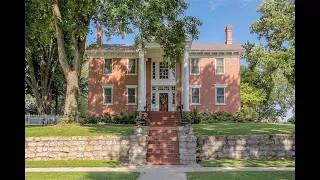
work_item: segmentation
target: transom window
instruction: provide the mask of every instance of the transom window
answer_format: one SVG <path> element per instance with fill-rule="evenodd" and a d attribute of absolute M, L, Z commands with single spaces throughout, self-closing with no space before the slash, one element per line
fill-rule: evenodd
<path fill-rule="evenodd" d="M 225 63 L 224 58 L 216 58 L 215 61 L 215 71 L 216 73 L 214 74 L 225 74 Z"/>
<path fill-rule="evenodd" d="M 113 86 L 111 85 L 109 86 L 103 86 L 103 104 L 108 105 L 114 104 L 113 103 Z"/>
<path fill-rule="evenodd" d="M 168 79 L 168 72 L 169 68 L 167 67 L 169 67 L 168 62 L 159 62 L 159 79 Z"/>
<path fill-rule="evenodd" d="M 190 74 L 193 75 L 199 75 L 200 73 L 200 62 L 198 58 L 191 58 L 190 61 Z"/>
<path fill-rule="evenodd" d="M 200 104 L 200 86 L 198 85 L 192 85 L 191 88 L 191 104 Z"/>
<path fill-rule="evenodd" d="M 216 102 L 215 101 L 216 105 L 225 105 L 226 103 L 225 97 L 225 93 L 226 85 L 217 84 L 213 86 L 215 86 L 215 92 L 216 98 L 215 96 Z"/>
<path fill-rule="evenodd" d="M 104 65 L 103 74 L 110 75 L 112 74 L 113 64 L 112 66 L 113 60 L 111 59 L 105 59 L 104 61 Z"/>
<path fill-rule="evenodd" d="M 137 60 L 135 59 L 128 59 L 127 66 L 127 70 L 128 70 L 127 74 L 136 74 L 137 64 Z"/>
<path fill-rule="evenodd" d="M 136 87 L 138 86 L 132 85 L 128 85 L 127 88 L 127 104 L 134 104 L 135 106 L 136 102 Z"/>

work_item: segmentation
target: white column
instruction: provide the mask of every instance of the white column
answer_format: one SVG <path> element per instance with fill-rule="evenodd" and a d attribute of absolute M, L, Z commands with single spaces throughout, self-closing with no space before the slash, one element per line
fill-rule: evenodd
<path fill-rule="evenodd" d="M 182 94 L 182 98 L 183 110 L 186 111 L 190 111 L 189 106 L 189 56 L 190 46 L 187 46 L 185 51 L 184 58 L 182 65 L 182 90 L 183 88 Z"/>
<path fill-rule="evenodd" d="M 145 82 L 146 84 L 145 77 L 145 65 L 144 52 L 143 50 L 139 50 L 139 65 L 138 82 L 138 110 L 140 111 L 144 111 L 144 108 L 146 100 L 146 95 Z"/>

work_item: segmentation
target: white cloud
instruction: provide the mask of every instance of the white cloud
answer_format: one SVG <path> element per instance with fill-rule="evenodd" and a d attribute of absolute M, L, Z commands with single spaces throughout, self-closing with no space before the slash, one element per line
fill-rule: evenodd
<path fill-rule="evenodd" d="M 216 7 L 221 5 L 226 1 L 224 0 L 209 0 L 209 4 L 210 12 L 214 11 L 216 8 Z"/>
<path fill-rule="evenodd" d="M 247 5 L 253 1 L 254 0 L 236 0 L 240 3 L 240 7 L 243 8 L 247 6 Z"/>

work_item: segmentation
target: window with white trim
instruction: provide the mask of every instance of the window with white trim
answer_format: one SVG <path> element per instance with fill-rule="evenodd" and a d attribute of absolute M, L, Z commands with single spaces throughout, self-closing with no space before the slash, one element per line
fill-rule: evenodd
<path fill-rule="evenodd" d="M 214 85 L 215 87 L 215 104 L 218 105 L 225 105 L 226 103 L 225 93 L 226 85 L 223 85 L 218 84 Z"/>
<path fill-rule="evenodd" d="M 159 62 L 159 79 L 168 79 L 169 75 L 168 77 L 169 66 L 168 62 Z"/>
<path fill-rule="evenodd" d="M 110 105 L 114 104 L 113 103 L 113 86 L 109 85 L 111 86 L 103 86 L 103 104 Z"/>
<path fill-rule="evenodd" d="M 137 60 L 135 59 L 128 59 L 127 64 L 127 74 L 136 74 L 137 68 Z"/>
<path fill-rule="evenodd" d="M 200 73 L 200 60 L 197 58 L 191 58 L 190 61 L 190 74 L 193 75 L 199 75 Z"/>
<path fill-rule="evenodd" d="M 138 86 L 132 86 L 128 85 L 127 88 L 127 104 L 136 104 L 136 87 Z"/>
<path fill-rule="evenodd" d="M 224 58 L 216 58 L 215 61 L 215 74 L 225 74 L 225 62 Z"/>
<path fill-rule="evenodd" d="M 191 104 L 200 104 L 200 86 L 198 85 L 191 85 Z"/>
<path fill-rule="evenodd" d="M 112 72 L 113 67 L 112 63 L 113 65 L 113 60 L 111 59 L 105 59 L 104 61 L 104 65 L 103 74 L 110 75 L 114 72 Z"/>
<path fill-rule="evenodd" d="M 152 93 L 152 104 L 155 105 L 155 93 Z"/>

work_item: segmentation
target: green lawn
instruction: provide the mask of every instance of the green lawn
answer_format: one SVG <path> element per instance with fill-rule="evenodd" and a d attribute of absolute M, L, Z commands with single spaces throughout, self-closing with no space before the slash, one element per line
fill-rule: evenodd
<path fill-rule="evenodd" d="M 25 136 L 28 137 L 52 136 L 99 136 L 103 135 L 112 136 L 128 136 L 133 134 L 134 126 L 135 125 L 113 124 L 107 124 L 85 125 L 78 125 L 74 124 L 68 125 L 58 125 L 60 124 L 53 126 L 40 126 L 25 127 Z"/>
<path fill-rule="evenodd" d="M 130 180 L 135 180 L 139 177 L 139 173 L 137 172 L 26 172 L 26 179 L 29 180 L 117 180 L 121 179 Z"/>
<path fill-rule="evenodd" d="M 188 172 L 187 175 L 187 179 L 190 180 L 294 180 L 295 178 L 295 172 L 293 171 L 228 171 L 226 172 Z"/>
<path fill-rule="evenodd" d="M 25 161 L 25 167 L 28 168 L 32 168 L 51 167 L 121 167 L 123 164 L 123 162 L 114 160 L 50 160 L 46 161 Z"/>
<path fill-rule="evenodd" d="M 294 133 L 295 125 L 291 124 L 277 124 L 257 123 L 218 123 L 214 124 L 195 124 L 191 125 L 197 135 L 260 135 L 279 134 L 290 134 Z"/>
<path fill-rule="evenodd" d="M 205 161 L 201 161 L 200 164 L 204 167 L 295 167 L 295 161 L 293 160 L 280 159 L 278 160 L 229 160 L 225 159 L 227 160 L 221 160 Z"/>

